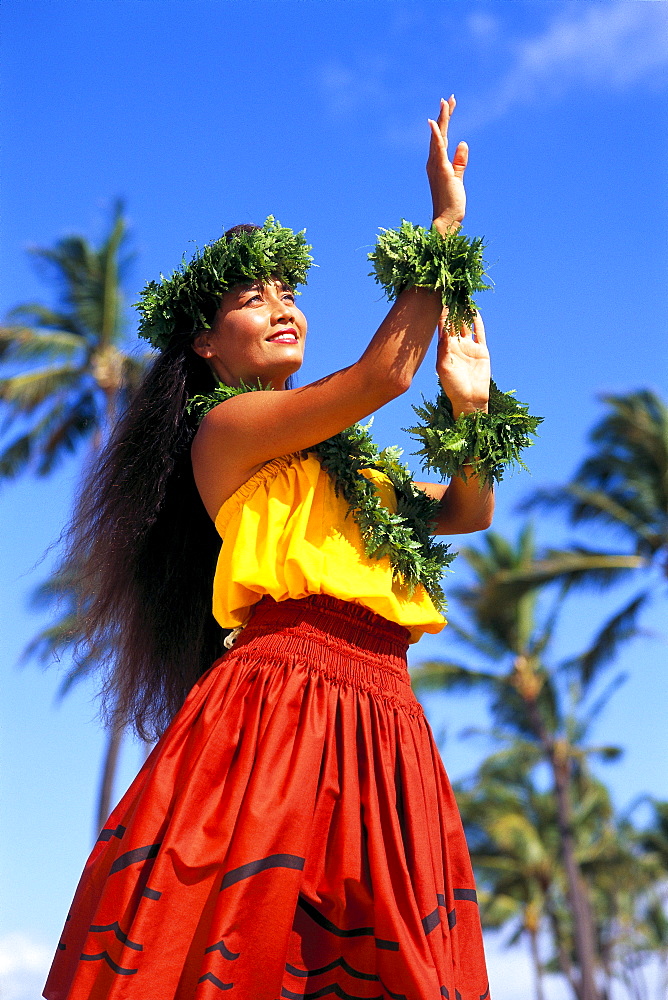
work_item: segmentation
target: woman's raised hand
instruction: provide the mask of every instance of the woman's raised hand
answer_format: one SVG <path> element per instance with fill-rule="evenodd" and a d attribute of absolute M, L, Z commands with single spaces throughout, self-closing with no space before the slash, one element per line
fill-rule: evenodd
<path fill-rule="evenodd" d="M 486 410 L 489 397 L 490 369 L 490 358 L 486 343 L 484 326 L 481 316 L 477 312 L 472 329 L 464 325 L 458 333 L 453 331 L 447 324 L 447 317 L 443 315 L 439 324 L 439 338 L 437 352 L 436 370 L 442 387 L 452 403 L 455 418 L 461 414 L 475 410 Z"/>
<path fill-rule="evenodd" d="M 464 185 L 464 174 L 468 160 L 468 145 L 464 142 L 459 142 L 451 162 L 448 158 L 448 128 L 451 116 L 456 106 L 455 97 L 451 96 L 448 101 L 441 100 L 439 116 L 436 121 L 429 119 L 431 134 L 430 148 L 426 168 L 430 186 L 433 206 L 433 224 L 440 232 L 445 233 L 463 221 L 466 205 L 466 195 Z"/>

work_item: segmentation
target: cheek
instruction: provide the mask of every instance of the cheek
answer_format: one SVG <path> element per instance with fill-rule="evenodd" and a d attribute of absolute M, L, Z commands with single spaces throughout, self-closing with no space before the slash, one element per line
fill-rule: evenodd
<path fill-rule="evenodd" d="M 233 321 L 229 323 L 226 333 L 227 343 L 236 347 L 234 348 L 242 348 L 251 343 L 264 328 L 260 318 L 254 313 L 249 312 L 235 317 Z"/>

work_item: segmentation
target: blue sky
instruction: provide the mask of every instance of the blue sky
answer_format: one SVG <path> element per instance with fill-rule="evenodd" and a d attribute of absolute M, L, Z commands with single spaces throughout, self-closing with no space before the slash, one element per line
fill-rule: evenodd
<path fill-rule="evenodd" d="M 318 264 L 300 303 L 310 321 L 310 345 L 302 383 L 356 360 L 387 308 L 365 262 L 379 226 L 395 227 L 402 217 L 428 224 L 429 200 L 424 168 L 428 138 L 426 119 L 453 90 L 459 100 L 452 137 L 470 142 L 468 233 L 486 236 L 495 290 L 481 297 L 496 380 L 546 417 L 538 444 L 528 456 L 533 476 L 515 475 L 499 489 L 498 531 L 518 531 L 517 502 L 531 487 L 565 479 L 583 456 L 586 431 L 602 413 L 597 394 L 649 387 L 667 396 L 666 298 L 668 4 L 651 0 L 612 2 L 533 0 L 456 0 L 404 3 L 397 0 L 5 0 L 1 8 L 3 77 L 1 310 L 50 293 L 24 251 L 75 231 L 101 238 L 115 197 L 125 197 L 136 258 L 127 284 L 130 303 L 144 283 L 232 224 L 274 216 L 295 228 L 306 227 Z M 39 560 L 66 520 L 79 466 L 72 461 L 48 482 L 28 478 L 1 488 L 0 578 L 6 703 L 3 731 L 5 912 L 0 928 L 0 971 L 7 1000 L 32 1000 L 36 995 L 90 843 L 92 804 L 103 740 L 95 718 L 92 687 L 75 691 L 58 709 L 53 706 L 59 671 L 16 666 L 23 646 L 45 620 L 28 608 L 28 592 L 46 575 L 52 556 Z M 621 808 L 644 790 L 668 798 L 665 722 L 666 696 L 665 641 L 653 635 L 634 643 L 619 662 L 630 678 L 607 709 L 596 737 L 628 747 L 624 761 L 605 771 Z M 429 705 L 437 729 L 445 728 L 444 762 L 455 777 L 469 772 L 483 747 L 455 739 L 462 724 L 484 721 L 481 705 L 459 700 Z M 575 650 L 602 615 L 623 598 L 585 595 L 572 604 L 561 645 Z M 524 955 L 490 951 L 495 1000 L 514 1000 L 524 980 Z M 411 448 L 401 428 L 411 420 L 410 400 L 405 396 L 376 416 L 376 438 Z M 539 520 L 536 532 L 543 543 L 569 537 L 557 521 Z M 415 649 L 414 658 L 450 653 L 448 634 Z M 434 393 L 431 357 L 416 378 L 414 396 Z M 139 760 L 137 747 L 127 747 L 118 792 L 130 780 Z M 644 619 L 648 631 L 661 632 L 657 606 Z"/>

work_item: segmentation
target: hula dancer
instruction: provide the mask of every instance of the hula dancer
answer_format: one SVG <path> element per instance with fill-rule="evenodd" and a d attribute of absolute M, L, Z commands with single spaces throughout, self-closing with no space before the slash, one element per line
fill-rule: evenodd
<path fill-rule="evenodd" d="M 110 663 L 105 689 L 115 720 L 161 738 L 103 829 L 81 879 L 43 995 L 50 1000 L 266 1000 L 325 997 L 408 1000 L 485 1000 L 489 995 L 474 882 L 457 806 L 423 712 L 410 689 L 406 645 L 445 626 L 440 576 L 451 555 L 432 535 L 472 532 L 490 525 L 494 485 L 538 423 L 520 403 L 492 388 L 483 323 L 470 296 L 484 286 L 480 243 L 464 237 L 466 144 L 446 155 L 452 97 L 431 124 L 428 172 L 434 209 L 431 231 L 405 224 L 381 235 L 371 258 L 376 276 L 395 303 L 356 364 L 299 389 L 287 386 L 302 362 L 307 324 L 294 296 L 312 261 L 304 238 L 270 219 L 262 227 L 236 226 L 167 279 L 150 283 L 142 293 L 140 331 L 160 352 L 85 489 L 76 512 L 69 555 L 81 574 L 88 647 Z M 417 436 L 425 465 L 451 477 L 448 486 L 413 482 L 392 448 L 380 453 L 358 422 L 409 388 L 437 327 L 440 398 L 418 410 Z M 344 288 L 334 329 L 349 331 L 355 319 Z"/>

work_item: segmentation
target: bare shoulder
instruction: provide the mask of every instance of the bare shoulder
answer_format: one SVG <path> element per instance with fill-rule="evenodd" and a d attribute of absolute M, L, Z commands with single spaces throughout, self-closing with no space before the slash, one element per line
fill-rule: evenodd
<path fill-rule="evenodd" d="M 215 411 L 225 411 L 231 400 L 220 405 L 206 415 L 196 434 L 191 447 L 191 456 L 194 479 L 202 501 L 213 521 L 224 502 L 264 465 L 264 461 L 250 460 L 234 430 L 234 418 L 228 424 L 225 413 L 221 414 Z"/>

